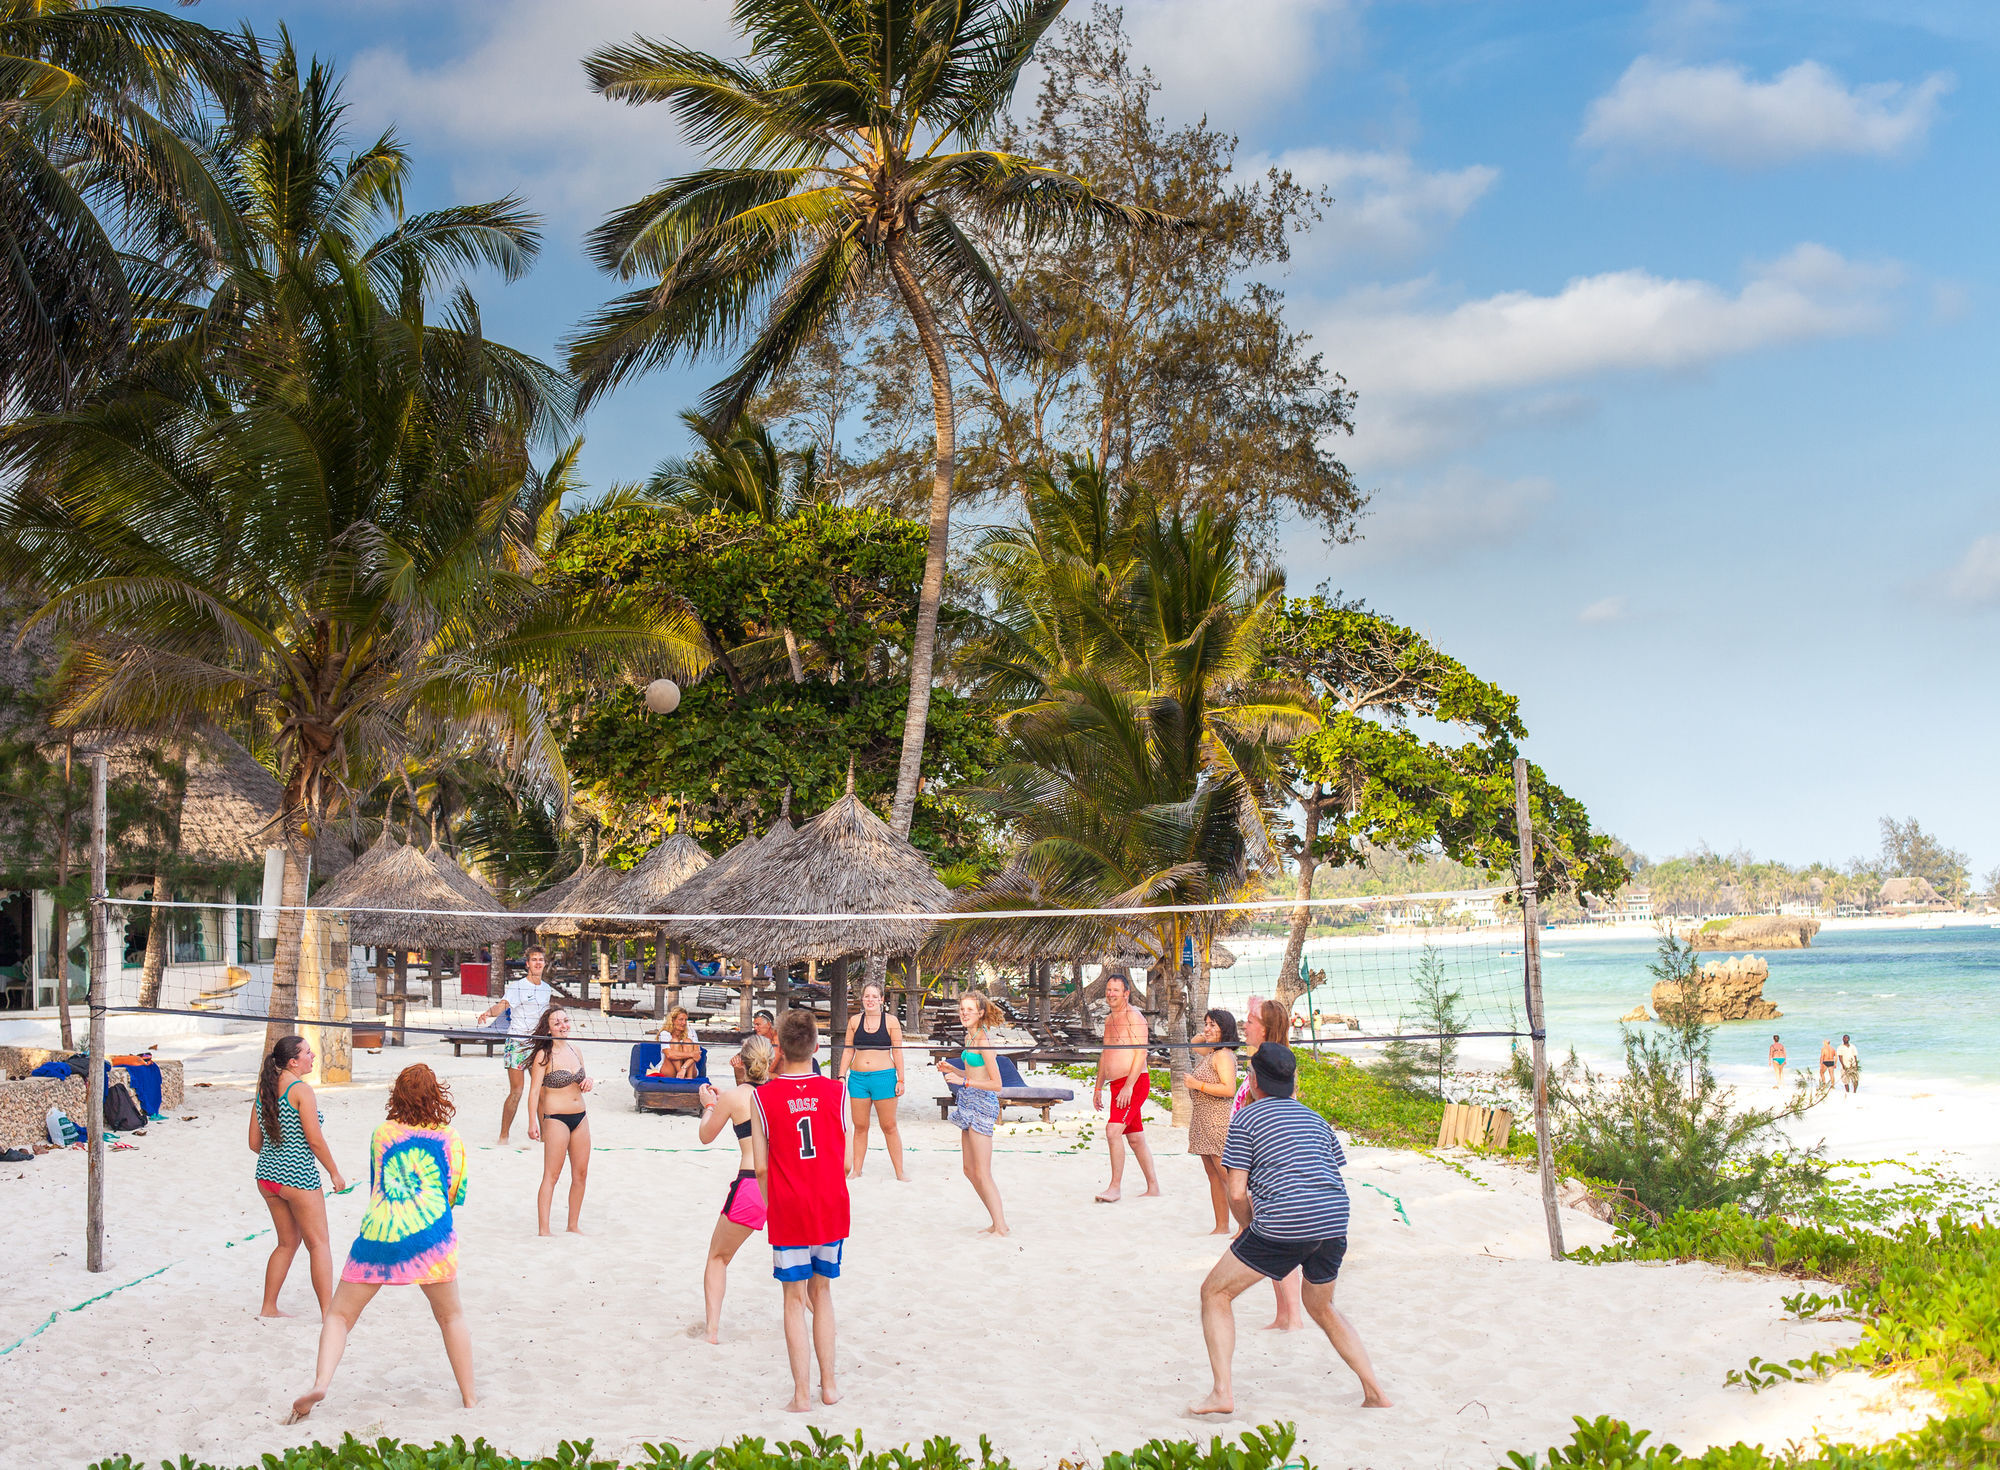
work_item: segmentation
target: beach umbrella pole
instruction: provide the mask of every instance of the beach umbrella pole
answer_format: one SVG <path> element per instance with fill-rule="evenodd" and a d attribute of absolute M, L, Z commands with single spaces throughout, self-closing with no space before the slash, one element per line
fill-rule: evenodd
<path fill-rule="evenodd" d="M 107 757 L 99 753 L 92 760 L 91 831 L 91 955 L 88 1032 L 89 1042 L 87 1126 L 86 1268 L 92 1273 L 104 1271 L 104 1200 L 105 1192 L 104 1093 L 107 1071 L 106 1019 L 109 942 L 107 823 Z M 65 989 L 68 981 L 66 961 L 59 982 Z"/>
<path fill-rule="evenodd" d="M 1557 1200 L 1549 1122 L 1545 1031 L 1540 958 L 1540 931 L 1533 852 L 1533 841 L 1526 758 L 1516 757 L 1514 767 L 1517 822 L 1520 851 L 1520 887 L 1524 920 L 1524 982 L 1532 1048 L 1534 1088 L 1534 1107 L 1541 1192 L 1552 1259 L 1562 1260 L 1565 1253 Z"/>

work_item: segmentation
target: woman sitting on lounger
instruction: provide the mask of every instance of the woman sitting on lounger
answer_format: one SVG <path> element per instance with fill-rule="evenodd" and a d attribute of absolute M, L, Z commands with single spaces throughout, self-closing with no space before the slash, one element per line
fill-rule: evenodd
<path fill-rule="evenodd" d="M 756 1033 L 746 1039 L 736 1057 L 746 1082 L 724 1093 L 705 1082 L 699 1092 L 703 1108 L 699 1129 L 700 1142 L 707 1145 L 720 1134 L 725 1123 L 732 1127 L 739 1149 L 739 1170 L 729 1189 L 711 1235 L 704 1272 L 706 1339 L 711 1344 L 719 1342 L 719 1324 L 728 1266 L 740 1247 L 765 1225 L 766 1209 L 756 1176 L 752 1141 L 755 1089 L 769 1079 L 775 1056 L 771 1041 Z"/>
<path fill-rule="evenodd" d="M 660 1066 L 652 1075 L 671 1078 L 692 1079 L 698 1075 L 701 1059 L 701 1047 L 689 1036 L 689 1015 L 684 1008 L 676 1007 L 669 1012 Z"/>

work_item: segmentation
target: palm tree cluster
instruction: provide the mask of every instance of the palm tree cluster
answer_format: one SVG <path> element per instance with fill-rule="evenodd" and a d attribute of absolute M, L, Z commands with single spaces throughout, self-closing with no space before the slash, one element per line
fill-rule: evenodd
<path fill-rule="evenodd" d="M 567 376 L 487 337 L 464 277 L 479 267 L 517 278 L 539 249 L 536 221 L 514 198 L 407 213 L 410 161 L 391 133 L 350 150 L 336 79 L 282 38 L 268 58 L 249 40 L 214 47 L 249 67 L 231 82 L 251 100 L 232 110 L 223 85 L 178 156 L 221 226 L 164 238 L 157 258 L 124 271 L 133 313 L 119 351 L 100 353 L 87 388 L 55 340 L 25 385 L 65 383 L 61 401 L 0 430 L 0 524 L 12 589 L 68 638 L 52 701 L 58 725 L 155 732 L 247 724 L 266 735 L 284 785 L 285 904 L 304 903 L 309 855 L 327 824 L 413 751 L 477 747 L 533 785 L 563 787 L 561 756 L 547 717 L 553 686 L 637 666 L 697 673 L 703 650 L 675 612 L 610 595 L 566 592 L 537 578 L 565 477 L 533 469 L 531 450 L 554 445 L 574 412 Z M 301 925 L 294 910 L 280 928 L 273 1012 L 290 1015 Z"/>

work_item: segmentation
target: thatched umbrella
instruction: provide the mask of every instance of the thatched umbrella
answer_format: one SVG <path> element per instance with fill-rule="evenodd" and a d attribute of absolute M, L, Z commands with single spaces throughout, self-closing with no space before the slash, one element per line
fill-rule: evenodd
<path fill-rule="evenodd" d="M 577 875 L 567 894 L 559 903 L 542 905 L 554 910 L 553 915 L 536 923 L 536 932 L 543 937 L 575 938 L 586 932 L 596 932 L 590 921 L 577 916 L 609 912 L 613 910 L 612 898 L 626 876 L 625 871 L 607 866 L 590 866 Z"/>
<path fill-rule="evenodd" d="M 758 852 L 773 852 L 795 840 L 798 834 L 789 819 L 789 793 L 787 789 L 779 817 L 762 837 L 747 835 L 722 856 L 691 875 L 673 891 L 670 908 L 678 913 L 729 912 L 718 905 L 726 902 L 740 871 Z M 752 991 L 749 960 L 742 960 L 744 971 L 739 1009 L 741 1026 L 749 1028 Z M 683 921 L 670 921 L 660 929 L 671 940 L 686 940 Z M 722 957 L 735 957 L 728 951 L 712 951 Z"/>
<path fill-rule="evenodd" d="M 851 774 L 847 793 L 784 844 L 762 844 L 724 883 L 704 885 L 702 897 L 709 911 L 727 913 L 843 915 L 841 919 L 791 922 L 778 918 L 679 921 L 675 931 L 703 948 L 779 965 L 800 959 L 834 964 L 832 1025 L 837 1062 L 847 1011 L 846 958 L 851 955 L 885 956 L 915 953 L 935 926 L 928 919 L 887 918 L 887 914 L 940 912 L 949 906 L 951 892 L 936 878 L 927 860 L 854 795 Z"/>
<path fill-rule="evenodd" d="M 470 949 L 498 942 L 514 927 L 511 917 L 496 904 L 476 905 L 450 883 L 426 854 L 411 845 L 384 849 L 378 844 L 379 855 L 339 888 L 338 899 L 348 910 L 348 942 L 395 951 L 398 982 L 393 1002 L 397 1044 L 402 1044 L 403 1011 L 407 1001 L 406 952 L 411 949 Z M 407 910 L 415 912 L 372 912 L 368 910 Z"/>
<path fill-rule="evenodd" d="M 675 833 L 661 841 L 625 873 L 609 911 L 625 914 L 657 914 L 667 912 L 674 902 L 674 895 L 688 880 L 713 864 L 709 854 L 686 833 Z M 652 936 L 656 941 L 654 981 L 656 1014 L 663 1020 L 667 1012 L 669 988 L 678 1002 L 678 955 L 671 952 L 670 938 L 665 925 L 631 920 L 599 920 L 600 930 L 622 939 Z"/>
<path fill-rule="evenodd" d="M 352 905 L 348 893 L 370 870 L 398 847 L 386 822 L 376 841 L 344 870 L 313 893 L 310 901 L 315 908 L 344 908 Z"/>
<path fill-rule="evenodd" d="M 494 890 L 483 880 L 463 867 L 441 848 L 434 835 L 425 855 L 437 868 L 446 881 L 476 904 L 500 912 L 505 910 Z"/>

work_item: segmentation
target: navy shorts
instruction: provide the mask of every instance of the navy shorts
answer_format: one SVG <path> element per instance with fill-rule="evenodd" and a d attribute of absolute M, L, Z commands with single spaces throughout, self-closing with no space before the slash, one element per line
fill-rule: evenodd
<path fill-rule="evenodd" d="M 1270 1240 L 1255 1233 L 1254 1229 L 1245 1229 L 1231 1242 L 1230 1250 L 1240 1262 L 1262 1275 L 1277 1280 L 1290 1275 L 1293 1270 L 1303 1268 L 1304 1280 L 1316 1285 L 1334 1282 L 1347 1249 L 1346 1237 L 1305 1240 Z"/>

